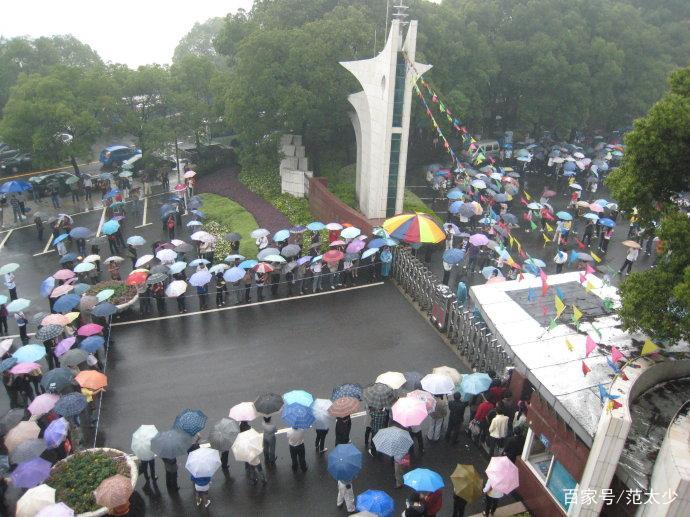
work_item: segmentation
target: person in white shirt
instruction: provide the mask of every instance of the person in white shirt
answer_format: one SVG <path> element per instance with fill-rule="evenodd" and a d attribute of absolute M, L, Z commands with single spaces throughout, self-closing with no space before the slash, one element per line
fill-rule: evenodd
<path fill-rule="evenodd" d="M 306 472 L 308 468 L 306 463 L 305 454 L 304 438 L 305 432 L 303 429 L 291 428 L 287 433 L 290 453 L 292 464 L 292 470 L 297 471 L 298 467 L 301 468 L 302 472 Z"/>
<path fill-rule="evenodd" d="M 352 513 L 356 511 L 355 498 L 351 482 L 346 483 L 339 480 L 338 483 L 338 494 L 336 503 L 339 508 L 344 504 L 348 512 Z"/>
<path fill-rule="evenodd" d="M 5 284 L 9 292 L 10 296 L 10 300 L 16 300 L 18 296 L 17 295 L 16 288 L 15 277 L 14 273 L 10 272 L 5 274 Z"/>
<path fill-rule="evenodd" d="M 487 482 L 483 490 L 485 494 L 485 506 L 484 515 L 494 515 L 498 504 L 498 500 L 503 497 L 503 493 L 497 490 L 492 487 L 491 480 L 487 480 Z"/>
<path fill-rule="evenodd" d="M 508 423 L 509 419 L 501 408 L 498 408 L 496 416 L 492 420 L 489 429 L 489 435 L 491 439 L 490 444 L 490 456 L 493 456 L 493 453 L 496 446 L 501 447 L 503 446 L 504 440 L 508 433 Z"/>
<path fill-rule="evenodd" d="M 633 264 L 637 260 L 639 253 L 639 249 L 635 247 L 631 247 L 628 252 L 625 260 L 619 271 L 619 274 L 623 274 L 624 269 L 627 267 L 627 274 L 630 274 Z"/>

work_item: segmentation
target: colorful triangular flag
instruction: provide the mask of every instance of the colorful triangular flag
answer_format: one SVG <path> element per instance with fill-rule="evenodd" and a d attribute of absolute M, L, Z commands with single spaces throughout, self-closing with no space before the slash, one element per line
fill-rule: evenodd
<path fill-rule="evenodd" d="M 592 268 L 590 264 L 586 264 L 586 268 L 585 273 L 588 274 L 594 274 L 595 272 L 594 268 Z"/>
<path fill-rule="evenodd" d="M 527 299 L 529 302 L 533 301 L 535 297 L 533 288 L 529 287 L 531 288 L 528 288 Z"/>
<path fill-rule="evenodd" d="M 601 341 L 602 335 L 600 331 L 597 327 L 595 327 L 593 323 L 591 325 L 592 329 L 596 332 Z"/>
<path fill-rule="evenodd" d="M 560 287 L 557 286 L 556 289 L 556 293 L 559 298 L 561 298 L 561 300 L 565 300 L 566 298 L 563 292 Z"/>
<path fill-rule="evenodd" d="M 572 318 L 575 323 L 579 322 L 583 314 L 582 313 L 574 304 L 572 306 L 573 310 L 573 314 Z"/>
<path fill-rule="evenodd" d="M 593 252 L 590 252 L 590 254 L 594 259 L 597 263 L 601 262 L 602 259 L 597 255 Z"/>
<path fill-rule="evenodd" d="M 565 343 L 568 350 L 572 352 L 573 350 L 574 352 L 574 346 L 566 336 L 565 341 Z"/>
<path fill-rule="evenodd" d="M 641 351 L 641 355 L 647 355 L 652 354 L 658 352 L 660 348 L 650 340 L 649 339 L 645 341 Z"/>
<path fill-rule="evenodd" d="M 589 336 L 587 336 L 585 344 L 585 349 L 586 353 L 585 357 L 588 357 L 591 353 L 591 352 L 595 350 L 597 346 L 596 342 Z"/>
<path fill-rule="evenodd" d="M 611 358 L 612 357 L 606 357 L 606 360 L 608 365 L 614 372 L 615 373 L 620 373 L 621 371 L 620 369 Z"/>
<path fill-rule="evenodd" d="M 582 362 L 582 369 L 583 375 L 585 375 L 586 376 L 591 370 L 586 364 L 583 360 Z"/>
<path fill-rule="evenodd" d="M 557 323 L 555 319 L 552 319 L 550 322 L 548 327 L 548 331 L 550 331 L 557 327 Z"/>
<path fill-rule="evenodd" d="M 557 294 L 554 298 L 554 302 L 556 310 L 556 318 L 559 318 L 562 313 L 565 309 L 565 305 L 561 299 Z"/>
<path fill-rule="evenodd" d="M 624 356 L 616 346 L 612 346 L 611 351 L 611 357 L 613 361 L 617 363 L 618 362 L 624 359 Z"/>
<path fill-rule="evenodd" d="M 593 290 L 595 286 L 588 280 L 587 281 L 585 285 L 585 288 L 587 292 L 591 292 L 592 288 Z"/>
<path fill-rule="evenodd" d="M 531 200 L 532 198 L 528 192 L 523 190 L 524 196 L 526 199 Z"/>

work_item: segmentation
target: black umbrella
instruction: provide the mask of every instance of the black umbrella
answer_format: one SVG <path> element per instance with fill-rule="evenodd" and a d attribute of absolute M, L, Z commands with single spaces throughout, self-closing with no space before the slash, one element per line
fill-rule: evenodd
<path fill-rule="evenodd" d="M 255 400 L 254 405 L 257 412 L 267 415 L 269 415 L 278 411 L 283 407 L 283 399 L 280 395 L 273 393 L 266 393 L 261 395 Z"/>
<path fill-rule="evenodd" d="M 154 273 L 147 278 L 146 282 L 148 285 L 152 285 L 157 283 L 164 282 L 168 277 L 168 275 L 163 273 Z"/>
<path fill-rule="evenodd" d="M 296 256 L 300 253 L 301 249 L 298 245 L 294 244 L 290 244 L 286 246 L 281 250 L 281 254 L 285 257 L 292 257 Z"/>
<path fill-rule="evenodd" d="M 152 267 L 150 270 L 151 275 L 158 274 L 163 274 L 167 276 L 169 273 L 169 267 L 165 265 L 160 264 Z"/>
<path fill-rule="evenodd" d="M 151 440 L 151 448 L 153 452 L 162 458 L 171 459 L 186 453 L 194 438 L 190 435 L 179 429 L 172 429 L 167 431 L 161 432 Z"/>
<path fill-rule="evenodd" d="M 55 393 L 61 391 L 65 388 L 71 385 L 74 378 L 74 374 L 66 368 L 60 367 L 49 371 L 44 374 L 41 381 L 41 384 L 46 391 Z"/>
<path fill-rule="evenodd" d="M 405 390 L 409 391 L 413 391 L 421 388 L 421 380 L 424 376 L 418 372 L 413 371 L 409 372 L 404 372 L 404 376 L 407 382 L 403 386 Z"/>
<path fill-rule="evenodd" d="M 37 331 L 35 335 L 36 339 L 40 341 L 44 341 L 55 338 L 61 334 L 64 330 L 63 326 L 59 325 L 47 325 L 42 327 Z"/>
<path fill-rule="evenodd" d="M 0 435 L 5 435 L 8 431 L 14 427 L 20 422 L 25 419 L 26 415 L 26 410 L 22 408 L 16 408 L 8 410 L 0 419 Z"/>
<path fill-rule="evenodd" d="M 63 396 L 59 399 L 54 407 L 54 411 L 61 416 L 68 417 L 79 415 L 87 406 L 87 401 L 85 396 L 80 393 L 73 392 Z"/>
<path fill-rule="evenodd" d="M 88 354 L 86 351 L 77 348 L 73 348 L 64 353 L 60 358 L 60 363 L 65 366 L 70 367 L 75 367 L 80 364 L 87 360 Z"/>
<path fill-rule="evenodd" d="M 231 232 L 231 233 L 226 234 L 224 238 L 229 242 L 240 241 L 242 237 L 239 233 L 235 232 Z"/>
<path fill-rule="evenodd" d="M 363 389 L 363 399 L 367 405 L 376 408 L 381 408 L 390 407 L 393 403 L 396 397 L 393 389 L 386 385 L 381 383 L 374 383 Z"/>
<path fill-rule="evenodd" d="M 222 451 L 230 450 L 239 432 L 239 425 L 235 420 L 228 418 L 224 418 L 215 424 L 209 436 L 209 440 L 211 447 L 217 450 Z"/>
<path fill-rule="evenodd" d="M 175 247 L 174 250 L 178 253 L 192 253 L 196 251 L 196 247 L 188 243 L 185 242 Z"/>

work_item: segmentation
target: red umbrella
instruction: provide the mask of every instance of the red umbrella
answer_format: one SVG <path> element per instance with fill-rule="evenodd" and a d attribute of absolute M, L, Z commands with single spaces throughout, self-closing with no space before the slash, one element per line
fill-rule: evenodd
<path fill-rule="evenodd" d="M 330 250 L 323 255 L 323 260 L 327 262 L 337 262 L 343 259 L 344 255 L 342 251 L 336 250 Z"/>
<path fill-rule="evenodd" d="M 90 323 L 79 327 L 77 334 L 80 336 L 84 336 L 86 337 L 98 334 L 103 330 L 102 326 L 94 323 Z"/>
<path fill-rule="evenodd" d="M 268 273 L 272 272 L 274 268 L 269 264 L 264 262 L 262 262 L 254 266 L 254 271 L 261 273 Z"/>
<path fill-rule="evenodd" d="M 133 272 L 129 274 L 124 284 L 131 286 L 132 285 L 136 285 L 144 283 L 146 281 L 148 274 L 142 271 L 136 271 L 138 272 Z"/>

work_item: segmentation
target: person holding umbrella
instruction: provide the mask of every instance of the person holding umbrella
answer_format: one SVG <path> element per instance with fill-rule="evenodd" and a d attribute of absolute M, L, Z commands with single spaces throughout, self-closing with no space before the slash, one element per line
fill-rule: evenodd
<path fill-rule="evenodd" d="M 264 416 L 262 423 L 264 456 L 266 465 L 275 465 L 276 459 L 275 451 L 277 427 L 272 421 L 271 416 Z M 259 462 L 258 467 L 264 483 L 266 482 L 265 477 L 261 469 L 261 465 Z M 252 464 L 250 461 L 250 467 Z"/>
<path fill-rule="evenodd" d="M 633 241 L 624 241 L 623 244 L 629 248 L 624 262 L 619 270 L 619 274 L 623 274 L 624 269 L 627 267 L 627 274 L 631 273 L 632 266 L 637 259 L 638 258 L 640 245 Z"/>
<path fill-rule="evenodd" d="M 27 333 L 27 326 L 28 320 L 25 315 L 22 311 L 18 311 L 14 313 L 15 320 L 17 324 L 20 336 L 20 340 L 21 340 L 23 344 L 27 344 L 29 340 Z"/>
<path fill-rule="evenodd" d="M 132 270 L 136 269 L 136 263 L 138 256 L 138 254 L 136 248 L 131 244 L 127 244 L 127 255 L 130 259 L 132 264 Z"/>
<path fill-rule="evenodd" d="M 11 271 L 5 274 L 5 284 L 9 292 L 10 300 L 16 300 L 18 297 L 16 288 L 15 277 L 14 273 Z"/>
<path fill-rule="evenodd" d="M 0 304 L 0 335 L 8 335 L 8 329 L 7 322 L 8 312 L 5 304 Z"/>
<path fill-rule="evenodd" d="M 266 281 L 267 273 L 258 271 L 256 271 L 254 277 L 255 282 L 257 289 L 257 301 L 260 302 L 264 301 L 263 294 L 263 289 Z M 246 289 L 246 283 L 245 286 Z"/>
<path fill-rule="evenodd" d="M 498 500 L 502 498 L 505 495 L 503 493 L 493 487 L 490 479 L 488 479 L 483 491 L 485 495 L 485 506 L 483 514 L 484 516 L 494 515 L 498 505 Z"/>
<path fill-rule="evenodd" d="M 604 227 L 601 232 L 599 244 L 599 249 L 602 253 L 606 253 L 608 248 L 609 243 L 613 235 L 614 231 L 613 227 Z"/>
<path fill-rule="evenodd" d="M 297 472 L 298 466 L 301 468 L 302 472 L 306 472 L 308 468 L 305 458 L 305 451 L 304 438 L 305 430 L 293 427 L 288 430 L 288 439 L 290 454 L 292 462 L 292 470 Z"/>
<path fill-rule="evenodd" d="M 336 418 L 335 433 L 335 445 L 346 444 L 350 442 L 350 433 L 352 424 L 350 415 L 345 416 Z"/>

